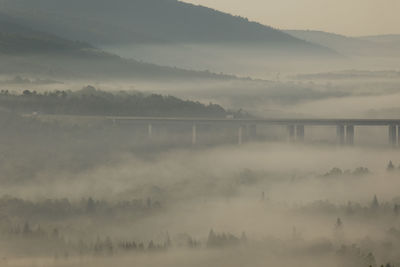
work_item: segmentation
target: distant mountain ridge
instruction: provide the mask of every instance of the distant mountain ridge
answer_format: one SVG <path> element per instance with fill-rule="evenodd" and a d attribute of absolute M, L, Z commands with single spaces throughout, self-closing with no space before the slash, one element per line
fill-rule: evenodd
<path fill-rule="evenodd" d="M 2 12 L 26 25 L 30 25 L 34 28 L 58 35 L 71 40 L 78 40 L 96 44 L 141 43 L 233 43 L 258 43 L 278 47 L 294 47 L 300 50 L 308 50 L 320 53 L 333 54 L 331 50 L 294 37 L 281 31 L 255 22 L 251 22 L 244 18 L 231 15 L 208 8 L 194 5 L 174 0 L 43 0 L 0 0 L 1 13 Z"/>
<path fill-rule="evenodd" d="M 236 79 L 236 77 L 222 74 L 216 74 L 204 71 L 194 71 L 175 68 L 146 63 L 131 59 L 125 59 L 92 46 L 86 43 L 75 41 L 71 41 L 54 35 L 39 31 L 33 30 L 28 27 L 14 23 L 14 20 L 4 15 L 0 15 L 0 73 L 5 74 L 17 75 L 22 74 L 32 74 L 46 77 L 63 78 L 67 77 L 72 78 L 82 78 L 95 77 L 105 79 L 115 78 L 130 79 L 145 79 L 149 80 L 170 79 Z"/>
<path fill-rule="evenodd" d="M 19 54 L 17 55 L 44 53 L 48 54 L 53 52 L 60 53 L 83 52 L 83 50 L 89 51 L 90 50 L 95 51 L 96 49 L 92 46 L 86 43 L 66 40 L 55 35 L 33 30 L 28 27 L 21 26 L 8 17 L 0 14 L 0 53 L 7 54 Z"/>
<path fill-rule="evenodd" d="M 362 36 L 357 38 L 359 39 L 366 40 L 377 43 L 384 44 L 394 44 L 399 46 L 400 48 L 400 34 L 389 34 L 385 35 L 380 35 Z"/>
<path fill-rule="evenodd" d="M 381 35 L 373 36 L 351 37 L 333 33 L 311 30 L 285 30 L 285 32 L 297 38 L 324 46 L 339 52 L 340 53 L 349 56 L 361 56 L 384 57 L 400 57 L 400 35 Z"/>

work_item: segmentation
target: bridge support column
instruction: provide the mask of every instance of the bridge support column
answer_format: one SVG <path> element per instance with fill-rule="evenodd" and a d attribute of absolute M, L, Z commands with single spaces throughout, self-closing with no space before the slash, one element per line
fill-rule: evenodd
<path fill-rule="evenodd" d="M 294 141 L 295 139 L 295 126 L 293 125 L 288 125 L 287 128 L 288 134 L 288 138 L 290 142 Z"/>
<path fill-rule="evenodd" d="M 397 126 L 395 125 L 389 125 L 389 145 L 394 147 L 397 146 L 398 139 L 398 135 Z"/>
<path fill-rule="evenodd" d="M 246 124 L 247 125 L 243 125 L 242 140 L 244 142 L 248 142 L 250 139 L 250 125 Z"/>
<path fill-rule="evenodd" d="M 397 125 L 397 145 L 400 146 L 400 125 Z"/>
<path fill-rule="evenodd" d="M 153 130 L 152 124 L 148 124 L 148 138 L 152 138 Z"/>
<path fill-rule="evenodd" d="M 241 145 L 243 144 L 243 126 L 239 126 L 238 131 L 238 144 Z"/>
<path fill-rule="evenodd" d="M 196 145 L 197 143 L 197 126 L 198 125 L 194 124 L 192 126 L 192 145 Z"/>
<path fill-rule="evenodd" d="M 353 145 L 354 143 L 354 136 L 355 130 L 354 125 L 347 125 L 346 130 L 346 144 L 349 145 Z"/>
<path fill-rule="evenodd" d="M 254 123 L 254 125 L 250 125 L 249 133 L 249 137 L 250 141 L 253 141 L 257 139 L 257 127 Z"/>
<path fill-rule="evenodd" d="M 337 125 L 336 134 L 337 132 L 337 143 L 340 145 L 344 145 L 345 141 L 345 126 L 343 125 Z"/>
<path fill-rule="evenodd" d="M 303 125 L 297 125 L 296 128 L 296 141 L 300 142 L 304 142 L 305 136 L 305 126 Z"/>

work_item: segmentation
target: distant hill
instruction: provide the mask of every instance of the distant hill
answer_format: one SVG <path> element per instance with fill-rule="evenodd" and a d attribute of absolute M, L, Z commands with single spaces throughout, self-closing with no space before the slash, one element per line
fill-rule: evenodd
<path fill-rule="evenodd" d="M 378 36 L 356 37 L 350 37 L 337 34 L 320 31 L 306 30 L 286 30 L 285 32 L 297 38 L 301 39 L 328 47 L 342 54 L 349 56 L 360 56 L 383 57 L 400 57 L 400 35 L 386 35 Z"/>
<path fill-rule="evenodd" d="M 380 35 L 366 36 L 358 37 L 358 39 L 364 40 L 377 43 L 384 44 L 389 44 L 393 46 L 398 45 L 396 46 L 400 46 L 400 34 L 393 34 L 389 35 Z"/>
<path fill-rule="evenodd" d="M 336 54 L 324 47 L 301 40 L 281 31 L 250 21 L 245 18 L 234 16 L 208 8 L 185 3 L 175 0 L 39 0 L 0 0 L 1 12 L 24 24 L 43 31 L 55 34 L 71 40 L 78 40 L 91 43 L 96 45 L 134 43 L 253 43 L 257 43 L 284 49 L 291 48 L 312 53 L 327 54 Z"/>
<path fill-rule="evenodd" d="M 204 71 L 192 71 L 141 62 L 131 59 L 125 59 L 94 47 L 86 43 L 75 41 L 71 41 L 52 34 L 30 29 L 29 27 L 21 26 L 7 16 L 0 15 L 0 72 L 3 74 L 36 74 L 40 76 L 55 78 L 97 78 L 108 79 L 117 78 L 153 80 L 164 79 L 233 79 L 236 77 L 225 75 L 212 73 Z"/>
<path fill-rule="evenodd" d="M 0 53 L 7 54 L 16 54 L 20 55 L 27 54 L 46 53 L 46 54 L 54 52 L 57 53 L 76 53 L 80 51 L 82 52 L 91 50 L 95 51 L 96 49 L 90 45 L 82 42 L 70 41 L 53 35 L 38 31 L 36 31 L 13 22 L 13 20 L 8 17 L 0 15 Z"/>
<path fill-rule="evenodd" d="M 294 79 L 305 80 L 350 80 L 363 79 L 363 80 L 367 79 L 371 79 L 376 80 L 383 79 L 387 81 L 390 79 L 400 79 L 400 71 L 376 71 L 354 70 L 343 70 L 345 71 L 328 72 L 324 72 L 309 74 L 300 74 L 295 76 Z"/>

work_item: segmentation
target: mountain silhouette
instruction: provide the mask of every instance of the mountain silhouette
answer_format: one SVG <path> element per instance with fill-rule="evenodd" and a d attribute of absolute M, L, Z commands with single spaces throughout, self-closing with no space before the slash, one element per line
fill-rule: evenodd
<path fill-rule="evenodd" d="M 0 14 L 0 72 L 4 74 L 25 74 L 42 75 L 57 78 L 90 78 L 111 79 L 115 78 L 124 79 L 143 79 L 148 80 L 171 79 L 236 79 L 236 77 L 222 74 L 215 74 L 205 71 L 194 71 L 146 63 L 131 59 L 125 59 L 97 48 L 87 43 L 76 41 L 72 41 L 59 37 L 55 35 L 31 29 L 28 27 L 17 24 L 12 18 Z"/>
<path fill-rule="evenodd" d="M 241 17 L 235 16 L 204 7 L 181 2 L 176 0 L 40 0 L 0 0 L 1 12 L 17 20 L 21 23 L 46 32 L 52 33 L 71 40 L 78 40 L 98 45 L 111 44 L 144 43 L 229 43 L 261 44 L 267 47 L 278 47 L 283 49 L 287 48 L 324 54 L 334 54 L 330 49 L 299 39 L 281 31 Z"/>
<path fill-rule="evenodd" d="M 303 40 L 321 45 L 322 46 L 327 47 L 340 53 L 347 56 L 357 56 L 380 57 L 400 57 L 400 35 L 381 35 L 357 37 L 351 37 L 338 34 L 320 31 L 306 30 L 287 30 L 285 32 Z"/>

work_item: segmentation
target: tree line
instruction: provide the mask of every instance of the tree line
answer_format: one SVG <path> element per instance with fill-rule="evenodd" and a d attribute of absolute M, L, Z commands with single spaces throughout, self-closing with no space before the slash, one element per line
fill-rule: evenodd
<path fill-rule="evenodd" d="M 206 105 L 196 101 L 184 100 L 170 95 L 166 96 L 158 94 L 145 94 L 137 92 L 129 92 L 125 91 L 113 92 L 107 92 L 99 90 L 91 86 L 88 86 L 78 91 L 53 91 L 40 93 L 35 91 L 25 90 L 20 94 L 13 93 L 6 90 L 0 91 L 0 106 L 9 110 L 21 113 L 31 113 L 81 115 L 124 116 L 155 116 L 160 117 L 169 116 L 192 117 L 225 117 L 232 114 L 219 105 L 211 103 Z M 242 112 L 235 112 L 235 115 L 240 115 Z"/>
<path fill-rule="evenodd" d="M 161 210 L 163 207 L 160 201 L 151 198 L 143 199 L 137 199 L 113 202 L 104 200 L 96 200 L 91 197 L 82 199 L 74 202 L 67 199 L 48 199 L 41 201 L 35 202 L 28 200 L 6 196 L 0 198 L 0 211 L 4 214 L 2 219 L 0 217 L 0 222 L 18 218 L 24 220 L 27 218 L 67 219 L 76 216 L 101 217 L 107 217 L 119 214 L 129 216 L 143 216 L 149 213 Z"/>

